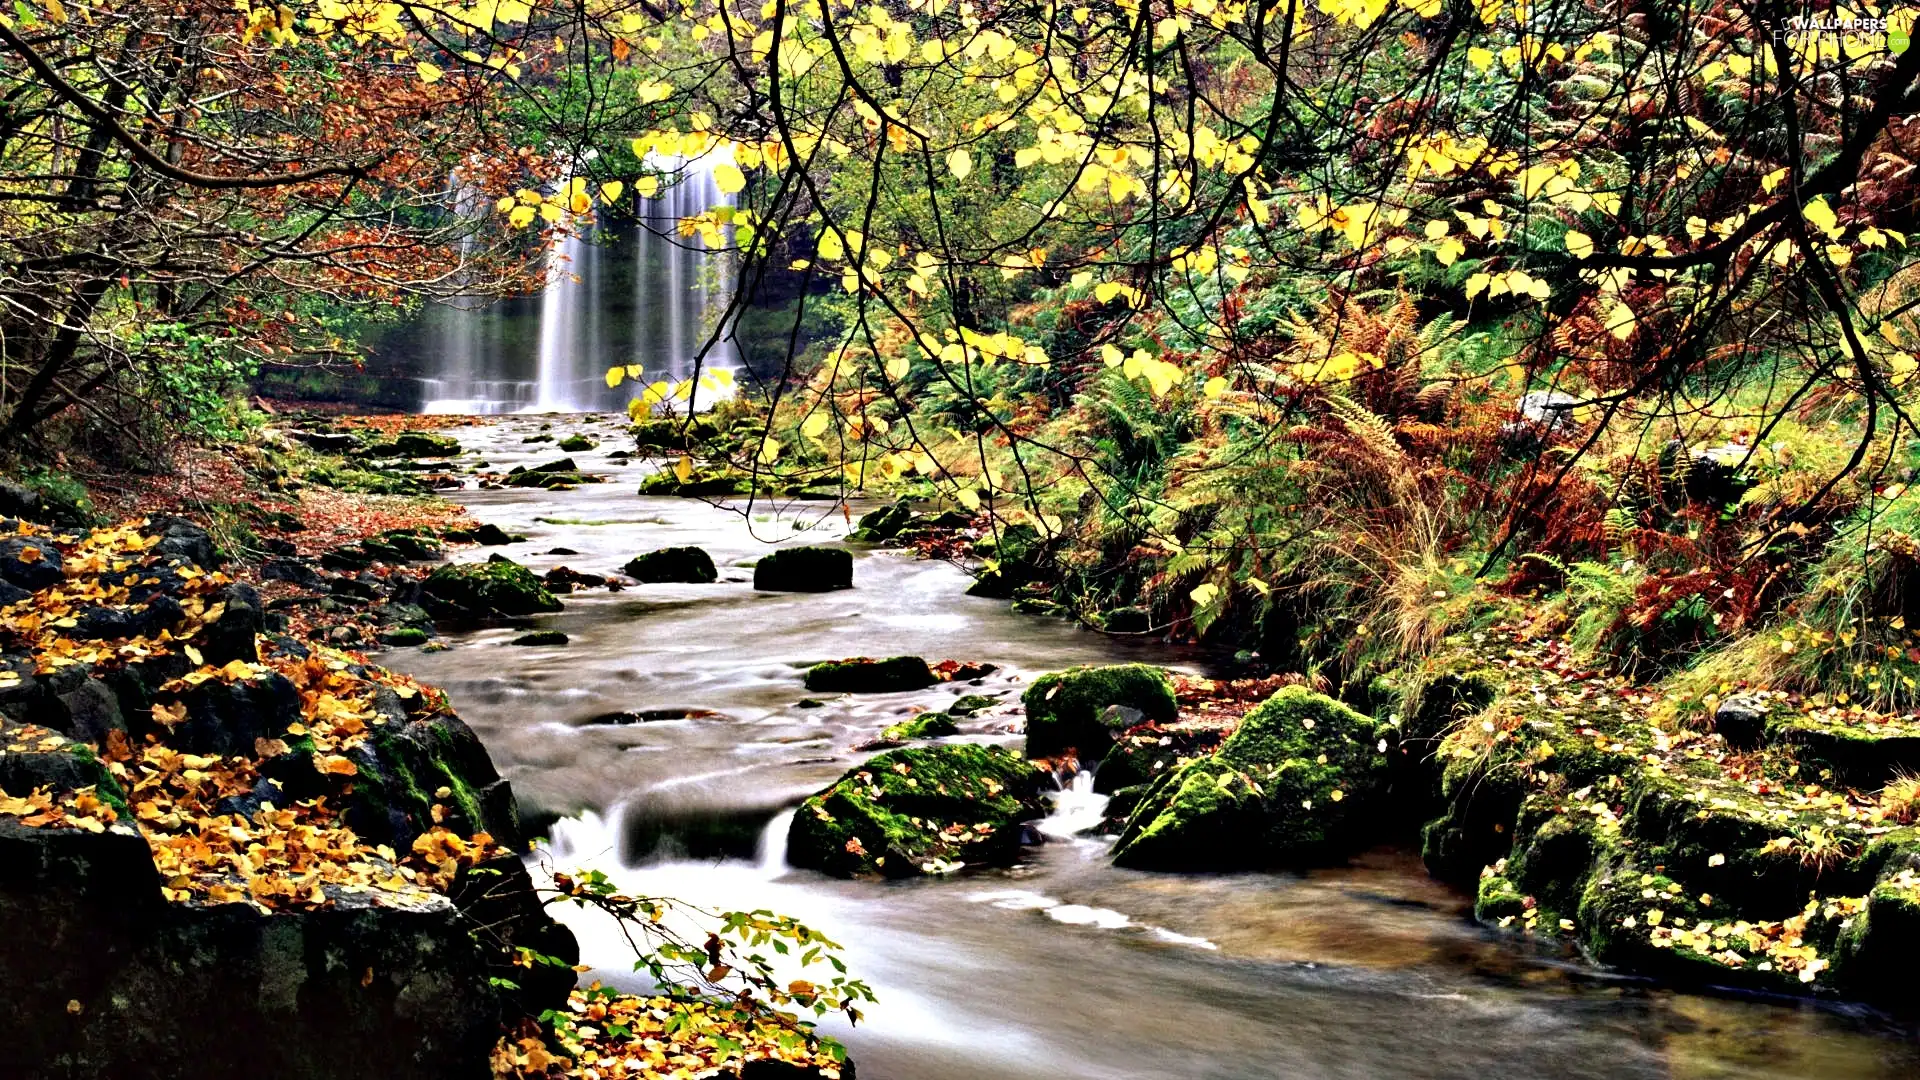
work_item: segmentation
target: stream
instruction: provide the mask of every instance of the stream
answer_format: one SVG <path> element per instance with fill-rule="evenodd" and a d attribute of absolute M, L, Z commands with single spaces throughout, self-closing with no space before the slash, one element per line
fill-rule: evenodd
<path fill-rule="evenodd" d="M 570 455 L 610 481 L 563 492 L 522 489 L 449 491 L 478 518 L 530 539 L 456 555 L 479 560 L 496 551 L 534 568 L 613 573 L 635 553 L 676 544 L 705 547 L 722 571 L 719 583 L 580 592 L 536 625 L 569 634 L 565 648 L 512 648 L 513 628 L 449 634 L 449 651 L 392 650 L 379 661 L 446 689 L 530 810 L 551 814 L 552 862 L 603 869 L 625 889 L 728 909 L 768 908 L 800 917 L 844 946 L 846 963 L 880 998 L 859 1028 L 823 1025 L 848 1044 L 862 1080 L 1235 1080 L 1404 1077 L 1910 1078 L 1920 1074 L 1920 1046 L 1910 1028 L 1854 1007 L 1675 992 L 1584 967 L 1473 925 L 1468 899 L 1428 879 L 1415 851 L 1377 850 L 1345 868 L 1301 874 L 1170 875 L 1117 870 L 1106 862 L 1107 841 L 1075 833 L 1098 819 L 1101 797 L 1070 783 L 1020 867 L 903 882 L 841 881 L 784 866 L 784 831 L 790 808 L 862 758 L 850 747 L 959 693 L 999 694 L 1011 704 L 1031 677 L 1072 664 L 1144 660 L 1198 672 L 1202 659 L 1167 646 L 1124 643 L 1057 620 L 1013 615 L 1005 602 L 964 596 L 968 577 L 954 566 L 856 545 L 854 590 L 824 594 L 755 593 L 747 566 L 773 543 L 836 543 L 850 525 L 837 505 L 821 502 L 711 504 L 633 494 L 649 464 L 624 465 L 604 453 L 627 446 L 623 418 L 517 416 L 494 425 L 449 429 L 496 471 L 562 457 L 551 443 L 523 443 L 549 422 L 556 439 L 579 429 L 602 438 L 602 449 Z M 901 654 L 999 664 L 982 684 L 837 698 L 802 709 L 804 665 L 827 658 Z M 575 922 L 591 977 L 643 989 L 610 926 Z M 962 738 L 1018 744 L 1016 709 L 992 709 L 961 722 Z"/>

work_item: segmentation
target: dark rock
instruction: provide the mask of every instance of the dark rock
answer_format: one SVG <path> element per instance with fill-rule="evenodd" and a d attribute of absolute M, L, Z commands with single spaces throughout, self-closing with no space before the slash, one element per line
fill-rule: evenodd
<path fill-rule="evenodd" d="M 882 739 L 897 742 L 938 738 L 958 734 L 958 727 L 950 716 L 939 712 L 931 712 L 919 715 L 910 720 L 888 726 L 882 733 Z"/>
<path fill-rule="evenodd" d="M 796 813 L 788 836 L 788 858 L 793 864 L 840 876 L 876 873 L 895 878 L 942 872 L 956 865 L 1007 865 L 1019 856 L 1021 823 L 1045 812 L 1040 796 L 1041 770 L 1005 749 L 971 744 L 946 744 L 887 751 L 850 771 L 832 786 L 806 800 Z"/>
<path fill-rule="evenodd" d="M 219 565 L 211 536 L 206 530 L 189 519 L 173 515 L 156 515 L 146 520 L 142 531 L 149 536 L 158 536 L 161 540 L 149 551 L 153 556 L 177 556 L 196 566 L 206 569 L 214 569 Z"/>
<path fill-rule="evenodd" d="M 1222 869 L 1336 860 L 1379 838 L 1380 816 L 1385 801 L 1392 730 L 1322 695 L 1297 686 L 1282 689 L 1244 717 L 1236 730 L 1213 754 L 1173 768 L 1154 780 L 1131 814 L 1114 849 L 1115 865 L 1157 869 Z"/>
<path fill-rule="evenodd" d="M 880 541 L 891 540 L 910 524 L 913 517 L 912 507 L 904 500 L 869 512 L 857 520 L 858 538 L 865 540 Z"/>
<path fill-rule="evenodd" d="M 576 434 L 561 440 L 558 444 L 558 449 L 568 453 L 577 453 L 590 451 L 596 448 L 597 443 L 583 434 Z"/>
<path fill-rule="evenodd" d="M 1730 746 L 1740 749 L 1754 749 L 1765 741 L 1772 706 L 1770 697 L 1758 694 L 1734 694 L 1719 703 L 1712 714 L 1712 729 L 1723 736 Z"/>
<path fill-rule="evenodd" d="M 492 523 L 483 523 L 471 530 L 470 537 L 472 542 L 485 546 L 500 546 L 516 542 L 514 536 L 507 533 L 498 526 Z"/>
<path fill-rule="evenodd" d="M 852 587 L 852 555 L 844 549 L 803 546 L 777 550 L 761 558 L 754 564 L 754 589 L 765 591 L 825 592 Z"/>
<path fill-rule="evenodd" d="M 226 680 L 217 676 L 187 687 L 176 699 L 186 710 L 184 720 L 172 726 L 163 737 L 169 746 L 186 753 L 225 755 L 254 755 L 256 740 L 281 738 L 289 726 L 301 720 L 300 694 L 290 681 L 275 671 L 250 679 Z"/>
<path fill-rule="evenodd" d="M 580 554 L 576 549 L 565 547 L 556 547 L 548 550 L 545 554 L 552 556 L 574 556 Z"/>
<path fill-rule="evenodd" d="M 718 579 L 717 569 L 709 554 L 699 547 L 681 546 L 660 549 L 642 554 L 631 559 L 622 569 L 623 573 L 641 583 L 711 583 Z"/>
<path fill-rule="evenodd" d="M 30 593 L 57 585 L 64 580 L 62 558 L 49 539 L 38 537 L 12 537 L 0 541 L 0 579 Z"/>
<path fill-rule="evenodd" d="M 394 446 L 398 456 L 413 458 L 444 457 L 461 453 L 460 442 L 454 437 L 426 431 L 401 432 L 394 440 Z"/>
<path fill-rule="evenodd" d="M 318 452 L 332 454 L 345 454 L 356 450 L 361 442 L 354 434 L 344 433 L 295 431 L 290 433 L 292 437 Z"/>
<path fill-rule="evenodd" d="M 541 579 L 550 590 L 561 592 L 570 592 L 583 588 L 595 588 L 606 587 L 609 579 L 601 575 L 576 571 L 568 567 L 562 566 L 548 571 Z"/>
<path fill-rule="evenodd" d="M 946 712 L 952 716 L 964 718 L 997 705 L 998 701 L 997 697 L 975 694 L 968 694 L 956 698 L 947 708 Z"/>
<path fill-rule="evenodd" d="M 380 632 L 377 640 L 382 644 L 393 647 L 406 647 L 424 645 L 430 639 L 426 630 L 412 627 L 400 627 Z"/>
<path fill-rule="evenodd" d="M 33 594 L 29 591 L 21 588 L 7 581 L 0 580 L 0 607 L 5 607 L 30 598 Z"/>
<path fill-rule="evenodd" d="M 210 598 L 207 611 L 219 610 L 219 614 L 205 623 L 199 635 L 199 648 L 205 661 L 216 666 L 222 666 L 234 660 L 258 661 L 257 638 L 263 630 L 263 609 L 260 596 L 254 588 L 243 583 L 234 583 L 224 587 Z"/>
<path fill-rule="evenodd" d="M 0 517 L 13 518 L 38 522 L 45 521 L 43 515 L 45 508 L 38 493 L 26 487 L 0 480 Z"/>
<path fill-rule="evenodd" d="M 560 610 L 561 604 L 526 567 L 506 560 L 438 566 L 426 579 L 422 588 L 422 605 L 437 616 L 461 618 L 517 617 Z"/>
<path fill-rule="evenodd" d="M 880 660 L 858 657 L 820 663 L 809 668 L 805 676 L 806 689 L 817 692 L 860 693 L 895 692 L 921 689 L 940 681 L 921 657 L 897 656 Z"/>
<path fill-rule="evenodd" d="M 1102 758 L 1119 732 L 1140 722 L 1171 723 L 1178 712 L 1172 684 L 1164 670 L 1141 663 L 1069 669 L 1040 677 L 1029 686 L 1022 698 L 1026 713 L 1026 747 L 1029 757 L 1054 757 L 1072 749 L 1088 760 Z"/>
<path fill-rule="evenodd" d="M 556 630 L 538 630 L 513 638 L 510 644 L 516 646 L 558 646 L 568 644 L 570 639 L 566 633 Z"/>
<path fill-rule="evenodd" d="M 1123 607 L 1110 610 L 1101 614 L 1099 618 L 1100 627 L 1109 633 L 1122 634 L 1138 634 L 1150 632 L 1152 628 L 1152 614 L 1146 609 L 1141 607 Z"/>
<path fill-rule="evenodd" d="M 290 557 L 268 559 L 261 568 L 261 578 L 269 580 L 282 580 L 315 591 L 325 590 L 328 581 L 309 564 L 302 560 Z"/>

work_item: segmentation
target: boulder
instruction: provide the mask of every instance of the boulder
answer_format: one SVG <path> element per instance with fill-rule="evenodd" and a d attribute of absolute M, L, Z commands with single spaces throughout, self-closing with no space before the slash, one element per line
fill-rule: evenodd
<path fill-rule="evenodd" d="M 576 434 L 559 441 L 557 448 L 568 453 L 578 453 L 590 451 L 596 448 L 597 444 L 594 440 L 582 434 Z"/>
<path fill-rule="evenodd" d="M 1734 694 L 1721 701 L 1714 709 L 1711 719 L 1712 729 L 1723 736 L 1729 745 L 1739 749 L 1754 749 L 1765 741 L 1772 704 L 1770 696 L 1759 694 Z"/>
<path fill-rule="evenodd" d="M 400 433 L 394 440 L 394 446 L 397 456 L 412 458 L 430 458 L 445 457 L 459 454 L 462 449 L 458 439 L 447 435 L 425 431 L 410 431 Z"/>
<path fill-rule="evenodd" d="M 1008 865 L 1019 856 L 1020 822 L 1044 815 L 1040 769 L 1005 749 L 971 744 L 947 744 L 892 750 L 878 755 L 800 805 L 787 838 L 790 863 L 843 877 L 873 873 L 896 878 L 951 871 L 962 865 Z"/>
<path fill-rule="evenodd" d="M 701 548 L 693 546 L 675 546 L 647 552 L 630 559 L 622 568 L 623 573 L 641 583 L 711 583 L 718 579 L 717 569 L 710 555 Z"/>
<path fill-rule="evenodd" d="M 867 541 L 884 541 L 893 539 L 913 521 L 913 511 L 908 502 L 902 500 L 863 514 L 857 521 L 857 528 L 849 538 Z"/>
<path fill-rule="evenodd" d="M 567 634 L 561 631 L 548 629 L 533 631 L 514 638 L 509 644 L 516 646 L 536 647 L 543 646 L 559 646 L 568 644 L 570 639 Z"/>
<path fill-rule="evenodd" d="M 59 584 L 64 578 L 62 558 L 50 539 L 42 537 L 12 537 L 0 541 L 0 579 L 28 593 L 35 592 Z"/>
<path fill-rule="evenodd" d="M 959 697 L 949 704 L 945 711 L 951 716 L 964 718 L 997 705 L 999 699 L 994 696 L 975 694 L 967 694 Z"/>
<path fill-rule="evenodd" d="M 1213 754 L 1173 768 L 1154 780 L 1128 819 L 1114 850 L 1115 865 L 1156 869 L 1208 869 L 1251 868 L 1338 860 L 1379 837 L 1379 814 L 1385 800 L 1392 729 L 1306 688 L 1289 686 L 1250 712 Z"/>
<path fill-rule="evenodd" d="M 958 734 L 958 728 L 951 717 L 944 713 L 933 712 L 922 714 L 910 720 L 891 725 L 884 729 L 881 736 L 883 740 L 895 742 L 938 738 Z"/>
<path fill-rule="evenodd" d="M 852 587 L 852 554 L 844 549 L 811 546 L 778 549 L 754 563 L 754 589 L 765 591 L 824 592 Z"/>
<path fill-rule="evenodd" d="M 430 637 L 426 630 L 415 627 L 398 627 L 380 633 L 377 639 L 380 643 L 392 647 L 404 647 L 425 645 Z"/>
<path fill-rule="evenodd" d="M 160 538 L 148 554 L 162 557 L 175 556 L 203 569 L 215 569 L 220 563 L 210 534 L 190 519 L 173 515 L 156 515 L 147 519 L 142 530 L 146 535 Z"/>
<path fill-rule="evenodd" d="M 456 564 L 437 567 L 422 583 L 422 605 L 438 617 L 480 619 L 502 617 L 510 618 L 560 610 L 561 604 L 525 566 L 495 556 L 486 562 Z"/>
<path fill-rule="evenodd" d="M 884 659 L 858 657 L 820 663 L 809 668 L 805 676 L 805 688 L 815 692 L 868 693 L 907 691 L 921 689 L 940 681 L 921 657 L 897 656 Z"/>
<path fill-rule="evenodd" d="M 1170 723 L 1176 718 L 1177 708 L 1172 683 L 1165 670 L 1141 663 L 1077 668 L 1042 676 L 1031 684 L 1022 698 L 1027 718 L 1027 754 L 1031 757 L 1055 757 L 1073 749 L 1088 760 L 1102 758 L 1118 733 L 1141 722 Z"/>

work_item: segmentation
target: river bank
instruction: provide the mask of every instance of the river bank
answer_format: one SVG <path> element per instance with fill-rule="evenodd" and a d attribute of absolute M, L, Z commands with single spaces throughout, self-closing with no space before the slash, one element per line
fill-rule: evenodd
<path fill-rule="evenodd" d="M 1035 847 L 1015 870 L 879 885 L 784 870 L 764 836 L 777 814 L 860 760 L 850 749 L 953 691 L 851 696 L 805 710 L 804 665 L 838 656 L 912 654 L 1002 664 L 995 687 L 1009 696 L 1037 675 L 1076 663 L 1148 659 L 1201 673 L 1199 658 L 1083 631 L 1063 621 L 1014 616 L 1004 603 L 962 595 L 969 580 L 953 566 L 857 547 L 854 590 L 817 596 L 754 594 L 743 562 L 797 532 L 810 544 L 848 531 L 849 514 L 808 500 L 714 506 L 693 499 L 633 498 L 634 468 L 580 455 L 616 481 L 561 491 L 505 489 L 449 493 L 479 518 L 528 537 L 506 552 L 542 572 L 559 564 L 605 572 L 645 549 L 690 543 L 710 549 L 721 581 L 582 595 L 536 623 L 569 634 L 565 648 L 516 650 L 502 629 L 448 637 L 453 649 L 391 660 L 452 692 L 530 801 L 552 799 L 556 861 L 585 860 L 637 889 L 798 912 L 850 946 L 849 962 L 877 987 L 869 1024 L 843 1032 L 865 1076 L 913 1077 L 1370 1075 L 1390 1070 L 1443 1077 L 1490 1069 L 1517 1075 L 1897 1075 L 1912 1062 L 1907 1029 L 1863 1010 L 1681 993 L 1583 968 L 1562 945 L 1504 941 L 1468 920 L 1471 899 L 1435 884 L 1406 849 L 1367 855 L 1353 867 L 1296 874 L 1171 875 L 1119 872 L 1106 865 L 1106 841 L 1087 837 Z M 494 466 L 538 464 L 545 444 L 520 444 L 546 420 L 519 419 L 458 435 Z M 969 739 L 1017 743 L 1010 711 L 961 725 Z M 578 925 L 590 963 L 606 939 Z M 612 713 L 654 717 L 629 723 L 592 723 Z"/>

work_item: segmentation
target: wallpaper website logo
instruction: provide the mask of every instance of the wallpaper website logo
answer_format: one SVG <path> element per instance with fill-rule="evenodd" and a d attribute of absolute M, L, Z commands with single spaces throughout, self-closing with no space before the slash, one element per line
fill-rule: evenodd
<path fill-rule="evenodd" d="M 1882 51 L 1892 55 L 1904 54 L 1910 46 L 1916 13 L 1909 8 L 1886 13 L 1869 6 L 1859 12 L 1836 6 L 1823 11 L 1804 9 L 1798 14 L 1767 24 L 1771 37 L 1803 55 L 1834 59 L 1842 54 L 1855 57 Z"/>

